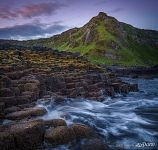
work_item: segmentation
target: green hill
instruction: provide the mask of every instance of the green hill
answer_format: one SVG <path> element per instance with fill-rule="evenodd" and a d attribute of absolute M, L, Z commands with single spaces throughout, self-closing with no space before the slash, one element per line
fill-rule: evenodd
<path fill-rule="evenodd" d="M 75 52 L 79 52 L 93 62 L 96 63 L 123 65 L 149 65 L 158 64 L 158 31 L 147 30 L 139 29 L 127 24 L 120 22 L 114 18 L 109 16 L 101 11 L 98 16 L 94 17 L 86 24 L 80 28 L 74 28 L 64 32 L 58 35 L 56 35 L 50 38 L 34 40 L 25 41 L 24 44 L 33 45 L 40 45 L 61 50 Z"/>

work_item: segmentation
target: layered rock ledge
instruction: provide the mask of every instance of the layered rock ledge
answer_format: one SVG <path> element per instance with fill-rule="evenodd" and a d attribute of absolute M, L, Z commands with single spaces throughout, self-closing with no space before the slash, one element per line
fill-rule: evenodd
<path fill-rule="evenodd" d="M 3 106 L 7 107 L 29 103 L 30 103 L 45 95 L 53 95 L 57 97 L 61 96 L 65 98 L 84 98 L 92 100 L 103 100 L 105 96 L 113 96 L 117 93 L 127 93 L 131 91 L 137 91 L 138 89 L 137 85 L 131 85 L 120 80 L 121 79 L 116 78 L 114 74 L 108 72 L 104 69 L 96 65 L 94 65 L 89 62 L 83 57 L 76 54 L 69 53 L 65 52 L 51 51 L 47 51 L 43 52 L 39 51 L 31 51 L 27 50 L 23 51 L 13 50 L 7 51 L 0 51 L 1 62 L 0 65 L 0 101 L 2 108 Z M 58 100 L 62 100 L 59 97 Z"/>
<path fill-rule="evenodd" d="M 37 116 L 41 116 L 47 113 L 46 109 L 38 107 L 34 107 L 36 102 L 40 98 L 50 96 L 52 97 L 55 103 L 62 103 L 67 99 L 72 98 L 73 100 L 82 98 L 86 99 L 99 101 L 106 100 L 106 97 L 111 96 L 115 96 L 116 93 L 126 94 L 132 91 L 133 92 L 138 91 L 138 87 L 137 84 L 132 84 L 126 83 L 119 79 L 112 73 L 110 73 L 103 68 L 96 65 L 92 64 L 82 56 L 77 53 L 60 52 L 55 50 L 39 51 L 23 50 L 25 51 L 13 50 L 0 50 L 0 120 L 1 118 L 0 124 L 2 124 L 4 119 L 14 121 L 8 125 L 0 125 L 0 145 L 4 150 L 13 149 L 34 149 L 37 145 L 37 147 L 42 143 L 46 142 L 54 146 L 57 146 L 61 144 L 66 144 L 82 138 L 89 138 L 89 135 L 93 134 L 92 130 L 86 125 L 76 124 L 69 126 L 62 120 L 42 121 L 44 120 L 34 120 Z M 94 141 L 101 142 L 97 145 L 102 147 L 101 141 L 95 138 L 86 143 L 95 143 Z M 91 144 L 86 146 L 91 147 Z"/>

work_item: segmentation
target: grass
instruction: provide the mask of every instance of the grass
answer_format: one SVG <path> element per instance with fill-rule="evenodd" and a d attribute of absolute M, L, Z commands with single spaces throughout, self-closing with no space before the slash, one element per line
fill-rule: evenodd
<path fill-rule="evenodd" d="M 88 60 L 95 64 L 103 64 L 112 65 L 113 63 L 114 62 L 110 59 L 104 57 L 92 55 L 90 56 L 88 56 Z"/>
<path fill-rule="evenodd" d="M 103 21 L 101 22 L 100 23 L 97 27 L 97 32 L 99 35 L 99 40 L 104 40 L 108 41 L 115 40 L 115 37 L 110 33 L 106 30 L 104 22 Z"/>
<path fill-rule="evenodd" d="M 38 42 L 47 47 L 53 48 L 65 51 L 78 52 L 80 52 L 82 56 L 83 55 L 87 56 L 87 57 L 91 62 L 99 64 L 105 64 L 109 65 L 116 64 L 123 66 L 145 65 L 149 65 L 158 64 L 158 50 L 150 45 L 144 44 L 140 44 L 132 41 L 131 37 L 139 32 L 142 36 L 147 36 L 143 30 L 138 30 L 133 27 L 126 24 L 123 27 L 128 36 L 123 39 L 119 39 L 120 35 L 121 32 L 120 32 L 119 28 L 115 28 L 115 25 L 116 21 L 110 21 L 112 22 L 107 21 L 99 20 L 92 30 L 95 31 L 95 36 L 93 40 L 89 43 L 85 44 L 83 40 L 84 33 L 86 32 L 86 28 L 82 28 L 75 31 L 71 34 L 71 39 L 70 37 L 70 33 L 65 33 L 58 36 L 47 39 L 43 41 Z M 115 60 L 105 55 L 107 53 L 109 53 L 115 56 L 117 56 L 117 59 Z M 114 48 L 112 47 L 116 44 L 119 48 Z M 72 46 L 73 41 L 76 45 Z M 35 43 L 37 42 L 32 42 Z"/>

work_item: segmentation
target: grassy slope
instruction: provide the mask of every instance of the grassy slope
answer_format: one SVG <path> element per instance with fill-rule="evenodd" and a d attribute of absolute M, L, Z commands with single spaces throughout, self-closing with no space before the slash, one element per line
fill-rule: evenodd
<path fill-rule="evenodd" d="M 87 56 L 88 59 L 94 63 L 99 63 L 111 65 L 114 64 L 127 66 L 136 65 L 149 65 L 158 64 L 158 50 L 155 48 L 148 45 L 140 44 L 137 43 L 132 40 L 126 39 L 122 39 L 127 43 L 120 42 L 119 38 L 117 35 L 119 31 L 117 31 L 118 29 L 114 27 L 115 23 L 115 20 L 111 20 L 110 22 L 111 23 L 100 20 L 100 21 L 96 23 L 98 24 L 92 27 L 95 32 L 95 36 L 93 40 L 89 43 L 85 45 L 83 38 L 85 31 L 86 26 L 82 28 L 78 29 L 72 29 L 71 34 L 71 38 L 70 36 L 70 32 L 65 32 L 60 35 L 54 36 L 54 37 L 42 40 L 32 41 L 33 44 L 38 42 L 39 43 L 44 46 L 66 51 L 79 52 L 83 55 Z M 124 27 L 127 32 L 130 35 L 137 30 L 133 27 L 125 24 Z M 111 43 L 115 43 L 119 47 L 118 49 L 114 49 L 112 48 Z M 116 57 L 115 59 L 106 56 L 106 52 L 107 53 Z M 140 30 L 141 34 L 144 34 L 144 32 Z M 112 26 L 113 28 L 109 30 Z"/>

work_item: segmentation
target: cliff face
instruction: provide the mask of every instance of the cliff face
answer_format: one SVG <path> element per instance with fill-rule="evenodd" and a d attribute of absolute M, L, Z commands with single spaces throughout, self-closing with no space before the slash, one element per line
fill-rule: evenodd
<path fill-rule="evenodd" d="M 66 51 L 79 52 L 93 62 L 98 63 L 108 64 L 127 65 L 149 65 L 158 64 L 158 31 L 147 30 L 139 29 L 127 24 L 120 22 L 114 18 L 107 15 L 106 13 L 100 12 L 97 16 L 93 17 L 87 24 L 80 28 L 74 28 L 64 32 L 58 35 L 56 35 L 50 38 L 34 40 L 26 41 L 20 43 L 26 45 L 39 45 L 57 49 Z"/>

